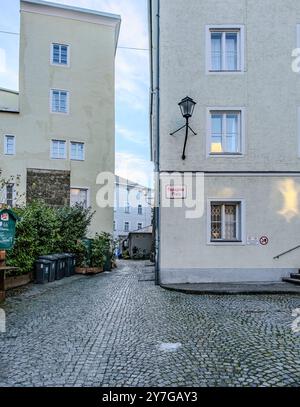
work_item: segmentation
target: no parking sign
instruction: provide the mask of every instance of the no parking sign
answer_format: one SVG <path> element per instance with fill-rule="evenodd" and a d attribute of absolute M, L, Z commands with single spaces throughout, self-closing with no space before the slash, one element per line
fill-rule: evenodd
<path fill-rule="evenodd" d="M 268 245 L 269 241 L 269 238 L 266 236 L 262 236 L 260 239 L 260 243 L 263 247 L 264 246 Z"/>

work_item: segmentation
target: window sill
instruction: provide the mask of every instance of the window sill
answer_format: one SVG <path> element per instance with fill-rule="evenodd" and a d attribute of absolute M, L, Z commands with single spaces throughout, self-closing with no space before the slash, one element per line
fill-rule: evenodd
<path fill-rule="evenodd" d="M 239 158 L 244 157 L 244 154 L 242 153 L 210 153 L 209 152 L 208 157 L 230 157 Z"/>
<path fill-rule="evenodd" d="M 207 245 L 212 246 L 244 246 L 246 245 L 244 241 L 238 240 L 231 241 L 227 241 L 223 240 L 225 241 L 211 241 L 207 242 Z"/>
<path fill-rule="evenodd" d="M 61 67 L 68 68 L 70 67 L 70 64 L 64 64 L 51 62 L 51 66 L 57 67 Z"/>
<path fill-rule="evenodd" d="M 51 114 L 62 115 L 69 115 L 69 112 L 54 111 L 51 110 L 50 112 Z"/>
<path fill-rule="evenodd" d="M 207 71 L 207 74 L 210 75 L 226 75 L 235 74 L 239 75 L 244 74 L 245 71 L 241 70 L 233 71 L 212 71 L 211 70 Z"/>

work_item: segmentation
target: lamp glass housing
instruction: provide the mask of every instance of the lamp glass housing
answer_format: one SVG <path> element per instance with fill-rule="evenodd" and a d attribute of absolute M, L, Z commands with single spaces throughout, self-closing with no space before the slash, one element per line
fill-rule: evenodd
<path fill-rule="evenodd" d="M 182 100 L 179 104 L 179 106 L 181 110 L 182 115 L 184 118 L 188 118 L 192 117 L 196 103 L 194 100 L 189 97 L 187 97 L 183 99 Z"/>

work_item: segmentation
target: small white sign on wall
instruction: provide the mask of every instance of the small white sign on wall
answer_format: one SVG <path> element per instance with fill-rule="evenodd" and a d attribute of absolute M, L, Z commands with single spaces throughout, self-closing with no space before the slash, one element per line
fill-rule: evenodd
<path fill-rule="evenodd" d="M 187 187 L 183 185 L 182 186 L 174 185 L 176 186 L 167 185 L 166 188 L 166 198 L 169 199 L 185 199 L 187 196 Z"/>
<path fill-rule="evenodd" d="M 256 236 L 247 236 L 247 245 L 254 246 L 258 246 L 259 244 L 259 238 Z"/>

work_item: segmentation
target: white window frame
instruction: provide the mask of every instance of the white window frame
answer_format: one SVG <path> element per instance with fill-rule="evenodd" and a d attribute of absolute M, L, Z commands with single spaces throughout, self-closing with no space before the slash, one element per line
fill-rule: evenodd
<path fill-rule="evenodd" d="M 207 158 L 212 157 L 230 157 L 239 158 L 245 156 L 246 146 L 246 109 L 243 107 L 219 107 L 213 106 L 215 107 L 207 107 L 207 118 L 206 153 Z M 214 112 L 219 112 L 225 114 L 227 113 L 240 112 L 240 142 L 239 140 L 240 148 L 238 153 L 227 152 L 215 153 L 211 152 L 211 114 Z"/>
<path fill-rule="evenodd" d="M 52 114 L 65 115 L 69 115 L 70 109 L 70 92 L 66 90 L 62 89 L 57 89 L 52 88 L 51 90 L 50 88 L 50 113 Z M 53 92 L 56 92 L 64 92 L 67 94 L 66 101 L 66 112 L 60 111 L 53 111 Z"/>
<path fill-rule="evenodd" d="M 10 134 L 5 134 L 4 137 L 4 155 L 9 156 L 14 156 L 16 153 L 16 137 L 14 135 Z M 13 153 L 11 154 L 8 153 L 7 146 L 7 138 L 10 138 L 8 137 L 12 137 L 14 141 L 13 146 Z"/>
<path fill-rule="evenodd" d="M 138 222 L 137 225 L 137 230 L 140 230 L 143 229 L 143 222 Z M 139 229 L 139 225 L 141 225 L 141 228 Z"/>
<path fill-rule="evenodd" d="M 131 207 L 129 202 L 127 200 L 124 205 L 124 210 L 125 214 L 130 214 L 131 212 Z"/>
<path fill-rule="evenodd" d="M 246 246 L 246 207 L 245 200 L 240 198 L 208 198 L 207 201 L 207 245 L 214 246 Z M 214 241 L 211 240 L 211 206 L 213 203 L 226 204 L 240 204 L 240 217 L 239 221 L 240 233 L 240 240 L 236 241 L 228 241 L 224 240 Z"/>
<path fill-rule="evenodd" d="M 11 207 L 13 207 L 15 205 L 16 201 L 16 193 L 15 184 L 11 182 L 10 182 L 3 184 L 2 188 L 0 191 L 1 192 L 0 201 L 1 204 L 8 205 L 7 200 L 7 188 L 8 186 L 12 186 L 13 187 L 12 194 L 12 203 Z"/>
<path fill-rule="evenodd" d="M 222 75 L 227 74 L 231 75 L 242 74 L 245 72 L 245 25 L 229 24 L 223 25 L 206 25 L 205 29 L 206 31 L 205 37 L 206 39 L 206 74 L 215 75 Z M 213 30 L 220 31 L 226 31 L 230 32 L 230 30 L 239 31 L 238 40 L 238 70 L 234 71 L 228 71 L 224 70 L 218 71 L 213 71 L 211 65 L 211 33 Z"/>
<path fill-rule="evenodd" d="M 70 66 L 70 45 L 68 44 L 63 43 L 59 42 L 52 42 L 50 46 L 50 64 L 53 66 L 69 68 Z M 54 51 L 54 45 L 65 46 L 67 47 L 67 64 L 57 63 L 53 61 Z"/>
<path fill-rule="evenodd" d="M 138 204 L 138 209 L 137 207 L 138 211 L 138 215 L 141 216 L 145 213 L 142 212 L 144 212 L 143 210 L 143 206 L 140 204 Z"/>
<path fill-rule="evenodd" d="M 71 205 L 71 191 L 72 189 L 85 190 L 87 193 L 87 207 L 88 209 L 91 205 L 90 204 L 90 189 L 89 187 L 81 186 L 73 186 L 73 184 L 70 188 L 70 207 Z"/>
<path fill-rule="evenodd" d="M 67 141 L 65 140 L 55 139 L 51 139 L 50 144 L 50 159 L 55 160 L 66 160 L 67 158 Z M 53 156 L 53 142 L 59 142 L 64 143 L 65 147 L 64 156 L 63 158 L 57 158 Z"/>
<path fill-rule="evenodd" d="M 74 141 L 70 141 L 69 150 L 69 154 L 70 160 L 75 161 L 85 161 L 85 144 L 84 142 Z M 83 146 L 83 157 L 82 159 L 76 158 L 72 158 L 72 144 L 82 144 Z"/>
<path fill-rule="evenodd" d="M 125 233 L 129 233 L 130 231 L 130 222 L 128 221 L 124 221 L 124 231 Z M 128 231 L 125 230 L 125 224 L 128 224 Z"/>
<path fill-rule="evenodd" d="M 115 219 L 113 222 L 113 231 L 116 232 L 117 230 L 117 222 Z"/>

